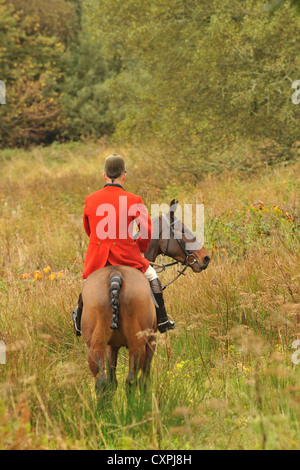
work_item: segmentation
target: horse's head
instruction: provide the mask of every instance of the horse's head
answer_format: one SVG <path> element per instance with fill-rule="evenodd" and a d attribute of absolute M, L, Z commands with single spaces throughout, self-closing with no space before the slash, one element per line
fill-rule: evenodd
<path fill-rule="evenodd" d="M 161 215 L 161 232 L 162 234 L 159 247 L 162 253 L 173 258 L 173 259 L 191 267 L 194 272 L 200 272 L 206 269 L 210 261 L 210 257 L 205 247 L 200 244 L 192 232 L 184 225 L 182 221 L 175 217 L 175 213 L 178 201 L 173 200 L 170 205 L 169 213 Z"/>

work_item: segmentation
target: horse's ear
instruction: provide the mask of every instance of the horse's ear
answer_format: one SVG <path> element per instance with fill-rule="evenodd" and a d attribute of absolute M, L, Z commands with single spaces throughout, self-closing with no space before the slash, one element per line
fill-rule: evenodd
<path fill-rule="evenodd" d="M 169 209 L 170 215 L 170 220 L 173 221 L 174 219 L 174 214 L 175 214 L 178 202 L 174 199 L 173 199 L 170 204 L 170 211 Z"/>

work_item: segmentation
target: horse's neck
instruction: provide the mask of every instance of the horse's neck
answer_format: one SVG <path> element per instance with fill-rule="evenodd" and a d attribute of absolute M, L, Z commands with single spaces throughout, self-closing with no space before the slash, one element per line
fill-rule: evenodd
<path fill-rule="evenodd" d="M 155 217 L 152 221 L 153 225 L 153 233 L 156 234 L 156 237 L 152 239 L 149 245 L 148 250 L 145 254 L 145 258 L 149 261 L 154 263 L 158 255 L 162 253 L 160 249 L 160 240 L 161 234 L 160 232 L 161 216 L 157 216 L 159 217 Z"/>
<path fill-rule="evenodd" d="M 160 253 L 159 246 L 159 240 L 155 239 L 152 239 L 149 245 L 148 250 L 145 254 L 145 258 L 149 261 L 151 262 L 155 262 L 155 260 Z"/>

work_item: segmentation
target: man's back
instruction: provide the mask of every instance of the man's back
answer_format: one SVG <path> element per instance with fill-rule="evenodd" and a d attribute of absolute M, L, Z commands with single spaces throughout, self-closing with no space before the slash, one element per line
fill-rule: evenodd
<path fill-rule="evenodd" d="M 142 201 L 141 197 L 132 193 L 125 191 L 121 185 L 117 184 L 106 184 L 104 188 L 89 195 L 86 199 L 83 220 L 85 230 L 90 239 L 89 245 L 85 261 L 85 266 L 83 276 L 85 279 L 92 272 L 109 264 L 114 265 L 125 265 L 137 268 L 145 272 L 149 266 L 149 262 L 140 255 L 147 251 L 151 238 L 152 222 Z M 140 233 L 138 239 L 134 242 L 134 220 Z"/>

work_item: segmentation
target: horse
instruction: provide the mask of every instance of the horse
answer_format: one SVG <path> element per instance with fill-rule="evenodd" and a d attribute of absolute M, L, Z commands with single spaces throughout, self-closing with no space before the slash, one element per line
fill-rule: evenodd
<path fill-rule="evenodd" d="M 150 368 L 156 347 L 156 333 L 157 329 L 156 312 L 149 282 L 143 274 L 137 269 L 125 266 L 107 266 L 92 273 L 83 284 L 82 294 L 83 306 L 81 325 L 82 334 L 88 348 L 88 364 L 95 380 L 95 389 L 97 396 L 109 395 L 117 389 L 116 371 L 118 352 L 121 347 L 126 347 L 129 352 L 129 370 L 126 380 L 126 391 L 131 392 L 133 384 L 137 383 L 139 371 L 141 374 L 140 383 L 147 384 L 150 373 Z M 198 273 L 207 268 L 210 259 L 207 250 L 196 243 L 196 250 L 187 250 L 185 245 L 186 241 L 196 240 L 192 233 L 174 215 L 176 208 L 176 203 L 172 200 L 168 213 L 153 219 L 153 225 L 158 228 L 159 238 L 150 242 L 148 251 L 144 256 L 150 261 L 154 261 L 159 254 L 167 255 Z M 162 239 L 163 227 L 169 224 L 170 234 L 169 239 Z M 182 237 L 175 236 L 179 229 L 182 233 Z"/>

